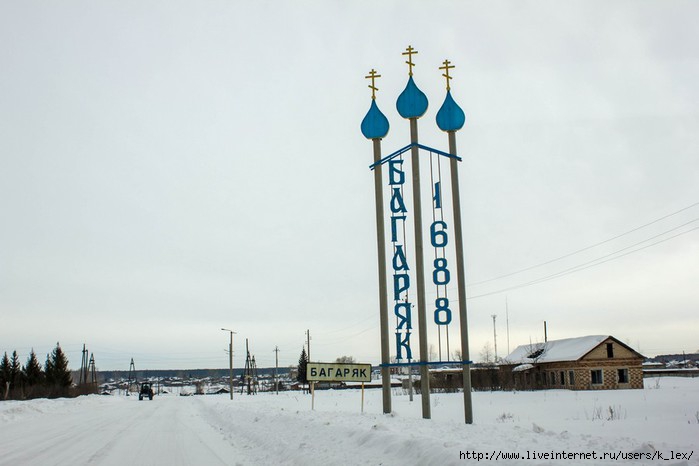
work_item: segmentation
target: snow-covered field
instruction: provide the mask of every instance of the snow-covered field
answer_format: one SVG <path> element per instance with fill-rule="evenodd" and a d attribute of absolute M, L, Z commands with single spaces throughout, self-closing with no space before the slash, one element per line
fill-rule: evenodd
<path fill-rule="evenodd" d="M 647 381 L 645 390 L 578 392 L 555 390 L 535 392 L 479 392 L 473 394 L 475 424 L 463 425 L 462 394 L 432 394 L 432 420 L 421 419 L 419 396 L 411 404 L 406 396 L 395 390 L 393 415 L 382 415 L 380 390 L 366 391 L 365 412 L 360 414 L 360 391 L 317 391 L 313 412 L 310 397 L 299 393 L 261 394 L 250 396 L 235 394 L 232 402 L 227 395 L 181 397 L 160 396 L 151 401 L 138 401 L 137 397 L 93 396 L 71 399 L 0 402 L 0 465 L 140 465 L 293 464 L 306 465 L 365 464 L 373 465 L 514 464 L 578 465 L 637 464 L 699 465 L 699 379 L 665 378 Z M 636 454 L 637 459 L 602 459 L 603 454 Z M 502 454 L 518 454 L 520 460 L 502 459 Z"/>

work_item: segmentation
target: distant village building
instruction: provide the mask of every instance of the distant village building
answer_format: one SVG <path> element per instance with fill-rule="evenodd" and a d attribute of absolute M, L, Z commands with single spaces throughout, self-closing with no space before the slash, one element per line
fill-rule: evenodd
<path fill-rule="evenodd" d="M 644 356 L 612 336 L 604 335 L 593 335 L 519 346 L 500 363 L 501 378 L 510 379 L 516 389 L 536 389 L 561 388 L 577 390 L 614 389 L 643 389 L 643 375 L 642 364 Z"/>

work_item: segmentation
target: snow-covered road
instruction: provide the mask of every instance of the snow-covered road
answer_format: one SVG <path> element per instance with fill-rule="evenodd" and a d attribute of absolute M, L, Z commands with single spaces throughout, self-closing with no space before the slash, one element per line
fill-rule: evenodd
<path fill-rule="evenodd" d="M 462 394 L 435 394 L 432 398 L 432 420 L 421 420 L 419 398 L 411 404 L 406 396 L 394 391 L 394 413 L 382 415 L 380 390 L 367 391 L 365 412 L 360 414 L 360 393 L 355 390 L 318 392 L 312 412 L 310 396 L 294 392 L 248 396 L 237 394 L 232 402 L 227 395 L 181 397 L 173 395 L 158 396 L 152 401 L 140 401 L 134 396 L 92 396 L 69 399 L 0 402 L 0 465 L 276 465 L 440 465 L 490 463 L 508 465 L 574 465 L 653 464 L 699 466 L 699 379 L 668 379 L 647 382 L 645 390 L 578 392 L 559 390 L 532 392 L 474 392 L 474 425 L 463 425 Z M 463 457 L 467 452 L 480 455 L 519 454 L 519 459 L 489 461 Z M 540 456 L 552 454 L 597 454 L 597 460 L 576 458 L 558 461 Z M 599 460 L 599 456 L 608 455 L 636 455 L 638 461 L 625 457 Z"/>
<path fill-rule="evenodd" d="M 135 397 L 104 397 L 96 399 L 62 400 L 54 401 L 55 406 L 49 407 L 52 402 L 44 400 L 37 402 L 36 413 L 4 427 L 0 436 L 0 465 L 73 465 L 88 464 L 111 465 L 158 465 L 162 464 L 203 465 L 229 465 L 240 461 L 244 464 L 253 464 L 253 460 L 246 457 L 244 449 L 238 449 L 218 430 L 204 420 L 197 398 L 158 397 L 153 401 L 140 401 Z M 76 404 L 86 405 L 79 408 Z"/>

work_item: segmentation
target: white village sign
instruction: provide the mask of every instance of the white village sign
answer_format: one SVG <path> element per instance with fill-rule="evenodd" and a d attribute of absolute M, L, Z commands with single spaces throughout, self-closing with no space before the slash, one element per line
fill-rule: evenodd
<path fill-rule="evenodd" d="M 371 364 L 330 363 L 308 363 L 307 365 L 307 380 L 317 382 L 339 382 L 343 381 L 360 382 L 371 382 Z"/>
<path fill-rule="evenodd" d="M 312 396 L 312 409 L 314 409 L 315 392 L 314 388 L 315 382 L 361 382 L 361 412 L 363 412 L 364 404 L 364 382 L 371 382 L 371 364 L 333 363 L 309 363 L 307 365 L 306 377 L 310 384 Z"/>

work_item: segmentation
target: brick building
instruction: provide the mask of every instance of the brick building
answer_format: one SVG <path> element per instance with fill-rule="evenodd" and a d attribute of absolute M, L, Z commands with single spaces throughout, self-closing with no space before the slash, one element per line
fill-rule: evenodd
<path fill-rule="evenodd" d="M 542 343 L 519 346 L 500 363 L 501 376 L 512 383 L 515 389 L 532 389 L 563 388 L 577 390 L 616 389 L 643 389 L 642 363 L 644 356 L 612 336 L 604 335 L 593 335 L 581 337 L 550 341 Z"/>

